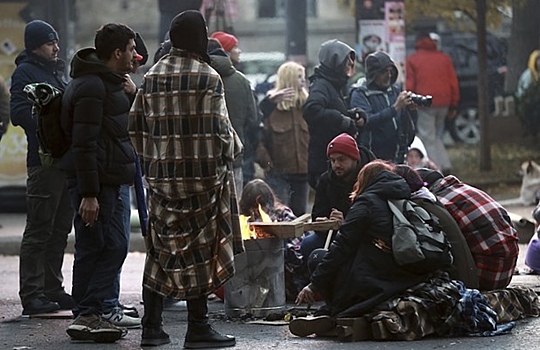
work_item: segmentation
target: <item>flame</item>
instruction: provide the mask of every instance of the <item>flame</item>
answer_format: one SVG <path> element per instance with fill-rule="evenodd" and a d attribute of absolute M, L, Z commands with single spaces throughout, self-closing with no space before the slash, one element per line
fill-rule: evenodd
<path fill-rule="evenodd" d="M 262 238 L 266 238 L 273 237 L 272 235 L 255 229 L 250 223 L 251 216 L 239 215 L 242 239 L 244 240 Z M 258 212 L 259 222 L 272 222 L 270 217 L 262 208 L 260 204 L 258 206 Z"/>

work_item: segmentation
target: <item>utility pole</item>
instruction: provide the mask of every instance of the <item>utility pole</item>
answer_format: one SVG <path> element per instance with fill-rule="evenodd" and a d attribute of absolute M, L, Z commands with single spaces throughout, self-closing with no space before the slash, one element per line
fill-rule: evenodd
<path fill-rule="evenodd" d="M 297 62 L 305 66 L 307 63 L 307 0 L 287 0 L 286 3 L 286 53 L 287 59 Z"/>
<path fill-rule="evenodd" d="M 486 0 L 476 0 L 477 24 L 477 30 L 478 74 L 478 108 L 480 123 L 480 135 L 479 166 L 481 171 L 489 171 L 492 167 L 491 161 L 489 133 L 489 120 L 488 97 L 487 61 L 486 18 L 487 7 L 486 6 Z"/>

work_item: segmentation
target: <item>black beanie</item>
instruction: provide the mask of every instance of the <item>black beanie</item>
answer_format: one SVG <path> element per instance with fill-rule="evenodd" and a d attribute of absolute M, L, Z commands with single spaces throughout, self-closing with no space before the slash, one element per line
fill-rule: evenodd
<path fill-rule="evenodd" d="M 441 172 L 434 170 L 426 168 L 419 168 L 421 169 L 416 169 L 416 171 L 427 185 L 428 188 L 432 186 L 437 180 L 444 178 L 444 176 Z"/>
<path fill-rule="evenodd" d="M 46 43 L 53 41 L 59 41 L 59 36 L 55 29 L 49 24 L 41 20 L 34 20 L 25 25 L 24 38 L 25 48 L 27 51 L 31 51 L 37 48 Z"/>
<path fill-rule="evenodd" d="M 187 10 L 177 15 L 171 22 L 169 32 L 171 42 L 173 47 L 197 54 L 206 62 L 210 64 L 210 58 L 207 53 L 208 34 L 205 20 L 199 11 L 191 10 Z"/>

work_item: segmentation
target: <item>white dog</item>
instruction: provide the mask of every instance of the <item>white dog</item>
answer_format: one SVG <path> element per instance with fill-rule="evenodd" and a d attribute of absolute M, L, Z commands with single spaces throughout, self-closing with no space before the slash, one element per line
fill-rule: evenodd
<path fill-rule="evenodd" d="M 526 206 L 530 206 L 538 204 L 538 198 L 540 194 L 540 165 L 534 161 L 530 160 L 531 161 L 524 162 L 521 166 L 522 182 L 520 192 L 520 197 L 518 198 L 500 201 L 501 205 L 511 206 L 509 205 Z"/>

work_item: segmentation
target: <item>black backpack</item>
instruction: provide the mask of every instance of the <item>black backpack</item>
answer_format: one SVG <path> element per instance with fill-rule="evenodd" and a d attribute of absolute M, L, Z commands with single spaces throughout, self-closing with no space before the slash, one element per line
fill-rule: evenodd
<path fill-rule="evenodd" d="M 451 267 L 453 260 L 450 243 L 441 228 L 437 217 L 433 215 L 426 210 L 410 200 L 403 199 L 401 200 L 388 200 L 388 204 L 393 214 L 394 232 L 392 236 L 392 249 L 394 258 L 397 264 L 417 274 L 425 274 L 433 272 L 439 269 L 448 269 Z"/>
<path fill-rule="evenodd" d="M 24 90 L 27 94 L 29 99 L 34 102 L 33 111 L 33 115 L 37 116 L 37 136 L 41 153 L 54 159 L 61 158 L 70 147 L 70 140 L 61 128 L 61 111 L 63 91 L 47 83 L 33 83 L 25 86 Z"/>

